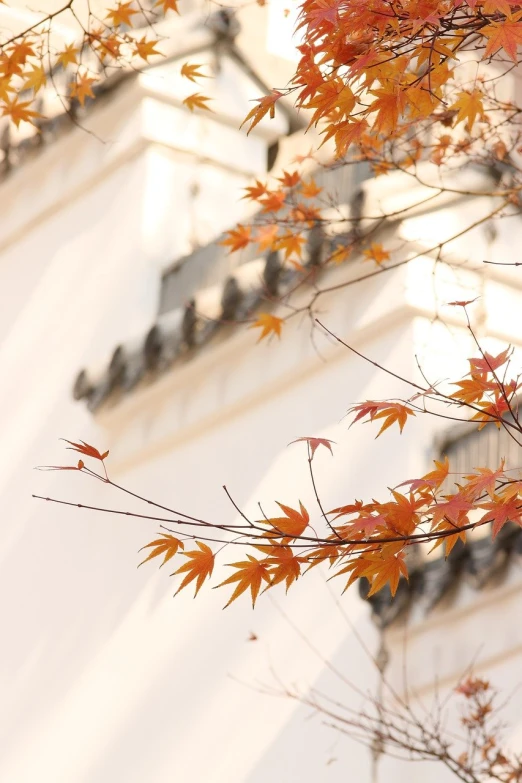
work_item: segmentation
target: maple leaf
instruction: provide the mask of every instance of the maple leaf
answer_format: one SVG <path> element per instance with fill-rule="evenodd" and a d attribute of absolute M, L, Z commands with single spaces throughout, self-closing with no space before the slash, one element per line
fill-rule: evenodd
<path fill-rule="evenodd" d="M 302 247 L 306 242 L 305 238 L 298 234 L 288 233 L 278 239 L 276 248 L 284 251 L 284 260 L 288 260 L 290 256 L 295 255 L 300 259 L 302 255 Z"/>
<path fill-rule="evenodd" d="M 11 85 L 11 77 L 0 77 L 0 101 L 7 102 L 9 101 L 9 93 L 16 92 L 15 88 Z"/>
<path fill-rule="evenodd" d="M 10 60 L 14 63 L 24 65 L 29 57 L 35 57 L 34 44 L 29 42 L 26 37 L 21 40 L 13 42 L 8 55 Z"/>
<path fill-rule="evenodd" d="M 41 114 L 28 108 L 33 103 L 30 101 L 19 101 L 16 96 L 11 100 L 5 100 L 4 104 L 2 107 L 2 116 L 8 116 L 15 125 L 19 128 L 20 122 L 27 122 L 33 124 L 33 120 L 37 118 L 42 118 Z"/>
<path fill-rule="evenodd" d="M 509 498 L 507 500 L 496 498 L 484 504 L 480 504 L 480 508 L 485 509 L 486 513 L 481 518 L 478 524 L 488 521 L 493 522 L 492 533 L 493 540 L 498 534 L 507 522 L 513 522 L 522 527 L 522 507 L 519 498 L 515 497 Z"/>
<path fill-rule="evenodd" d="M 503 396 L 498 398 L 494 401 L 479 401 L 476 405 L 483 409 L 470 418 L 481 422 L 478 428 L 479 431 L 483 429 L 489 422 L 494 422 L 497 428 L 500 429 L 502 417 L 506 414 L 509 409 L 508 403 Z"/>
<path fill-rule="evenodd" d="M 487 352 L 480 358 L 469 359 L 471 373 L 481 372 L 485 373 L 494 372 L 506 363 L 510 357 L 512 352 L 511 346 L 508 346 L 505 350 L 496 356 L 493 356 Z"/>
<path fill-rule="evenodd" d="M 257 342 L 259 342 L 270 334 L 276 334 L 280 339 L 282 326 L 284 322 L 282 318 L 266 313 L 261 313 L 253 324 L 248 328 L 259 328 L 262 330 Z"/>
<path fill-rule="evenodd" d="M 76 77 L 76 81 L 71 84 L 69 90 L 69 96 L 72 98 L 76 98 L 83 107 L 84 105 L 86 97 L 94 98 L 95 96 L 92 89 L 92 85 L 97 81 L 95 78 L 77 74 Z"/>
<path fill-rule="evenodd" d="M 455 689 L 456 693 L 463 695 L 467 698 L 471 698 L 479 693 L 487 691 L 490 687 L 489 681 L 474 677 L 469 677 L 459 684 Z"/>
<path fill-rule="evenodd" d="M 505 20 L 501 22 L 492 22 L 480 30 L 480 34 L 486 37 L 488 41 L 484 54 L 484 58 L 491 56 L 501 49 L 517 64 L 517 48 L 522 42 L 522 23 L 518 21 L 521 17 L 520 13 L 514 15 L 511 20 Z"/>
<path fill-rule="evenodd" d="M 61 65 L 64 69 L 70 64 L 77 64 L 77 56 L 79 52 L 78 48 L 73 44 L 68 44 L 63 51 L 58 54 L 56 62 L 57 65 Z"/>
<path fill-rule="evenodd" d="M 485 117 L 483 103 L 484 94 L 480 89 L 476 88 L 471 91 L 462 91 L 458 93 L 458 99 L 449 109 L 458 110 L 456 121 L 458 122 L 467 121 L 468 129 L 471 131 L 477 116 L 483 121 Z"/>
<path fill-rule="evenodd" d="M 170 560 L 177 553 L 179 549 L 184 549 L 184 545 L 182 541 L 169 534 L 161 533 L 162 538 L 154 540 L 140 549 L 141 552 L 144 549 L 152 547 L 153 549 L 145 559 L 140 563 L 138 567 L 155 557 L 162 555 L 165 555 L 160 567 Z"/>
<path fill-rule="evenodd" d="M 323 438 L 313 437 L 300 437 L 289 443 L 289 445 L 299 442 L 305 442 L 309 445 L 310 449 L 310 459 L 313 459 L 315 453 L 318 448 L 322 446 L 328 449 L 333 456 L 332 444 L 335 444 L 335 442 L 331 440 Z"/>
<path fill-rule="evenodd" d="M 70 444 L 66 449 L 76 451 L 86 456 L 99 460 L 103 462 L 109 454 L 108 450 L 103 453 L 94 447 L 80 440 L 80 443 L 72 442 L 66 439 L 61 439 Z"/>
<path fill-rule="evenodd" d="M 195 597 L 197 595 L 201 587 L 206 579 L 211 577 L 214 568 L 215 556 L 209 546 L 200 541 L 196 541 L 196 545 L 200 548 L 197 550 L 193 550 L 181 553 L 190 560 L 173 572 L 172 576 L 182 573 L 186 573 L 186 575 L 176 591 L 175 596 L 195 579 L 196 581 Z"/>
<path fill-rule="evenodd" d="M 393 490 L 391 491 L 396 503 L 388 503 L 381 506 L 382 513 L 385 518 L 387 527 L 401 535 L 412 535 L 420 521 L 419 512 L 425 505 L 425 501 L 423 497 L 415 498 L 411 492 L 409 498 Z"/>
<path fill-rule="evenodd" d="M 494 471 L 490 468 L 484 467 L 475 468 L 476 473 L 464 476 L 466 483 L 462 490 L 465 497 L 474 500 L 480 497 L 486 492 L 492 499 L 494 495 L 497 482 L 505 478 L 504 467 L 504 460 L 502 460 L 498 469 Z"/>
<path fill-rule="evenodd" d="M 158 41 L 159 40 L 151 40 L 147 41 L 145 35 L 139 40 L 134 41 L 134 54 L 138 56 L 142 59 L 148 62 L 149 57 L 154 55 L 158 55 L 165 56 L 160 52 L 154 48 Z"/>
<path fill-rule="evenodd" d="M 385 420 L 376 438 L 394 423 L 398 423 L 401 434 L 409 415 L 415 415 L 415 412 L 407 406 L 401 403 L 383 402 L 385 403 L 365 402 L 351 407 L 348 412 L 357 412 L 352 424 L 368 415 L 370 421 L 383 418 Z"/>
<path fill-rule="evenodd" d="M 409 485 L 411 491 L 416 491 L 429 487 L 435 490 L 439 489 L 447 478 L 449 471 L 449 461 L 446 455 L 443 462 L 435 460 L 434 461 L 436 468 L 435 470 L 429 472 L 419 479 L 409 480 L 402 482 L 399 486 Z"/>
<path fill-rule="evenodd" d="M 258 229 L 255 240 L 259 247 L 260 251 L 273 250 L 277 242 L 278 230 L 278 225 L 267 225 Z"/>
<path fill-rule="evenodd" d="M 301 536 L 309 523 L 309 514 L 301 502 L 299 504 L 301 509 L 298 511 L 276 501 L 283 512 L 286 516 L 284 517 L 271 518 L 266 521 L 273 527 L 276 532 L 284 535 L 285 537 L 294 538 Z"/>
<path fill-rule="evenodd" d="M 245 187 L 246 194 L 241 198 L 243 199 L 258 200 L 262 197 L 267 193 L 267 188 L 265 184 L 256 179 L 255 185 Z"/>
<path fill-rule="evenodd" d="M 390 252 L 383 250 L 382 244 L 378 243 L 372 242 L 369 248 L 363 251 L 364 258 L 375 261 L 379 266 L 385 261 L 390 260 Z"/>
<path fill-rule="evenodd" d="M 258 201 L 263 206 L 262 212 L 264 213 L 280 211 L 286 199 L 286 194 L 282 191 L 267 191 L 266 195 Z"/>
<path fill-rule="evenodd" d="M 111 26 L 117 27 L 121 25 L 132 27 L 132 16 L 138 13 L 138 10 L 132 8 L 133 3 L 131 2 L 118 3 L 116 8 L 109 10 L 105 18 L 108 19 Z"/>
<path fill-rule="evenodd" d="M 24 73 L 25 79 L 22 89 L 33 89 L 35 94 L 46 84 L 46 76 L 42 67 L 38 66 L 32 66 L 32 71 Z"/>
<path fill-rule="evenodd" d="M 202 110 L 213 111 L 206 104 L 211 98 L 205 96 L 200 93 L 194 93 L 185 98 L 182 103 L 192 112 L 197 108 Z"/>
<path fill-rule="evenodd" d="M 392 596 L 396 593 L 401 575 L 408 579 L 408 572 L 404 559 L 403 544 L 385 544 L 378 552 L 365 553 L 350 562 L 333 575 L 336 577 L 347 573 L 351 574 L 343 592 L 359 578 L 366 577 L 370 582 L 370 590 L 367 597 L 373 595 L 389 583 Z"/>
<path fill-rule="evenodd" d="M 329 261 L 337 265 L 341 264 L 349 258 L 352 252 L 352 246 L 339 244 L 335 248 L 333 252 L 329 257 Z"/>
<path fill-rule="evenodd" d="M 448 306 L 454 306 L 465 307 L 473 303 L 478 299 L 481 297 L 477 297 L 471 300 L 459 300 L 453 301 L 448 303 Z"/>
<path fill-rule="evenodd" d="M 300 181 L 300 177 L 299 173 L 295 171 L 291 173 L 283 170 L 282 177 L 277 177 L 278 181 L 282 183 L 282 186 L 288 188 L 292 188 L 296 186 Z"/>
<path fill-rule="evenodd" d="M 300 187 L 300 192 L 304 198 L 314 198 L 318 196 L 322 191 L 324 189 L 318 186 L 313 178 L 309 178 L 311 179 L 305 183 L 302 183 Z"/>
<path fill-rule="evenodd" d="M 384 135 L 388 135 L 396 129 L 399 118 L 404 112 L 406 107 L 406 96 L 404 91 L 397 85 L 386 86 L 380 89 L 371 92 L 376 98 L 370 106 L 370 112 L 378 112 L 373 124 L 375 131 Z"/>
<path fill-rule="evenodd" d="M 157 0 L 155 6 L 161 6 L 164 13 L 166 14 L 168 10 L 172 10 L 178 14 L 179 14 L 178 4 L 178 0 Z"/>
<path fill-rule="evenodd" d="M 240 127 L 241 128 L 248 122 L 250 122 L 250 127 L 248 128 L 247 135 L 251 132 L 256 125 L 262 120 L 264 116 L 268 113 L 272 120 L 275 116 L 275 107 L 277 100 L 282 97 L 283 94 L 277 90 L 273 90 L 271 94 L 262 98 L 256 99 L 259 105 L 251 110 L 244 119 Z"/>
<path fill-rule="evenodd" d="M 230 247 L 230 252 L 235 252 L 248 246 L 248 244 L 252 241 L 251 232 L 251 227 L 238 224 L 237 228 L 227 231 L 226 238 L 218 243 L 221 245 Z"/>
<path fill-rule="evenodd" d="M 289 588 L 293 583 L 301 574 L 301 564 L 304 558 L 296 556 L 290 546 L 272 546 L 268 547 L 256 547 L 270 555 L 265 559 L 266 564 L 270 566 L 270 583 L 265 590 L 278 584 L 284 581 L 287 593 Z"/>
<path fill-rule="evenodd" d="M 238 583 L 232 595 L 224 608 L 228 607 L 235 600 L 250 587 L 253 609 L 261 587 L 263 582 L 270 584 L 271 579 L 266 559 L 260 560 L 250 555 L 247 555 L 248 560 L 234 563 L 228 565 L 237 569 L 237 572 L 216 586 L 219 587 L 236 582 Z"/>
<path fill-rule="evenodd" d="M 478 373 L 469 378 L 451 384 L 460 387 L 449 395 L 453 399 L 461 400 L 466 403 L 473 403 L 481 400 L 485 393 L 495 389 L 495 384 L 488 381 L 486 373 Z"/>
<path fill-rule="evenodd" d="M 306 555 L 303 559 L 308 565 L 307 571 L 316 566 L 327 561 L 329 562 L 329 568 L 333 567 L 341 554 L 340 548 L 332 545 L 327 545 L 313 550 Z"/>
<path fill-rule="evenodd" d="M 199 69 L 204 66 L 200 64 L 190 64 L 186 61 L 182 66 L 180 72 L 182 77 L 187 78 L 190 82 L 196 83 L 196 78 L 209 78 L 208 76 L 200 72 Z"/>
<path fill-rule="evenodd" d="M 446 520 L 450 522 L 452 527 L 457 527 L 468 523 L 467 513 L 474 507 L 471 501 L 458 492 L 451 495 L 445 495 L 443 500 L 437 500 L 435 504 L 430 508 L 432 515 L 432 527 L 435 528 L 442 520 Z"/>

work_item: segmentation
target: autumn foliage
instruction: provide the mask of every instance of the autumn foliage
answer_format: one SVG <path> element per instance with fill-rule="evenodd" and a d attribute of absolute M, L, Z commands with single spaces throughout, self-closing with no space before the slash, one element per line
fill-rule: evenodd
<path fill-rule="evenodd" d="M 279 100 L 290 99 L 333 149 L 337 166 L 368 162 L 377 177 L 398 169 L 419 180 L 419 164 L 428 161 L 440 169 L 467 164 L 507 167 L 509 176 L 488 194 L 496 200 L 488 219 L 519 210 L 521 140 L 515 89 L 507 99 L 500 88 L 518 64 L 518 50 L 522 42 L 522 10 L 513 0 L 306 0 L 301 4 L 298 27 L 303 35 L 298 65 L 291 83 L 257 100 L 243 122 L 251 133 L 263 118 L 274 117 Z M 325 562 L 343 591 L 359 578 L 369 581 L 371 595 L 387 585 L 394 595 L 400 579 L 408 579 L 407 555 L 413 545 L 424 543 L 443 548 L 446 555 L 476 527 L 488 525 L 496 537 L 507 523 L 522 525 L 522 484 L 510 476 L 503 462 L 493 468 L 478 467 L 464 477 L 454 476 L 447 458 L 424 475 L 406 480 L 382 500 L 349 500 L 345 505 L 327 510 L 316 490 L 317 510 L 306 509 L 298 498 L 282 498 L 271 516 L 250 520 L 237 508 L 239 522 L 204 520 L 158 505 L 169 517 L 142 517 L 161 520 L 163 532 L 144 547 L 149 551 L 144 562 L 174 563 L 178 591 L 194 585 L 196 594 L 212 577 L 217 557 L 234 571 L 216 586 L 231 589 L 226 605 L 248 593 L 254 605 L 260 593 L 281 584 L 288 587 L 315 566 Z M 327 231 L 333 201 L 313 177 L 296 170 L 284 170 L 270 182 L 257 180 L 245 189 L 244 198 L 257 204 L 256 218 L 229 231 L 221 243 L 233 254 L 255 244 L 260 252 L 276 251 L 297 277 L 296 288 L 314 282 L 325 267 L 347 263 L 356 251 L 368 262 L 369 274 L 379 274 L 396 267 L 392 253 L 371 230 L 362 231 L 356 213 L 348 219 L 349 228 L 323 259 L 307 260 L 305 250 L 312 231 Z M 413 394 L 407 399 L 361 401 L 351 407 L 352 424 L 373 426 L 377 438 L 393 427 L 401 432 L 414 417 L 443 410 L 445 418 L 468 422 L 469 426 L 502 428 L 520 445 L 522 435 L 517 398 L 522 382 L 512 371 L 509 348 L 494 356 L 482 350 L 468 320 L 469 333 L 477 345 L 466 376 L 446 385 L 419 384 L 406 378 Z M 133 57 L 146 62 L 156 51 L 157 40 L 131 35 L 138 7 L 131 2 L 110 6 L 101 28 L 88 24 L 78 45 L 52 54 L 36 44 L 44 26 L 5 43 L 0 56 L 2 112 L 16 124 L 36 121 L 35 96 L 57 66 L 75 69 L 69 95 L 82 103 L 93 95 L 96 78 L 79 60 L 86 47 L 108 65 Z M 314 292 L 308 304 L 283 315 L 270 306 L 255 314 L 248 325 L 258 331 L 259 340 L 284 337 L 285 321 L 306 309 L 319 329 L 313 308 L 321 292 Z M 83 457 L 76 465 L 53 468 L 80 471 L 128 493 L 110 480 L 106 467 L 107 454 L 81 442 L 69 445 Z M 189 110 L 210 110 L 210 98 L 198 90 L 207 76 L 204 63 L 184 63 L 180 75 L 199 87 L 182 101 Z M 312 481 L 314 459 L 329 458 L 334 444 L 322 438 L 302 437 Z M 177 11 L 176 2 L 161 0 L 156 12 Z M 452 302 L 466 313 L 472 302 Z M 296 159 L 296 167 L 315 154 Z"/>

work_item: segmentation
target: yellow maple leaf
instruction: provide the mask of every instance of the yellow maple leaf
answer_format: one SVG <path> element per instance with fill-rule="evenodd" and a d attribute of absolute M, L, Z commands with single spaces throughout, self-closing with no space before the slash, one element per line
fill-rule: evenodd
<path fill-rule="evenodd" d="M 75 44 L 68 44 L 63 51 L 58 54 L 56 62 L 57 65 L 61 65 L 64 69 L 70 64 L 77 64 L 77 56 L 79 52 L 78 48 L 73 45 Z"/>
<path fill-rule="evenodd" d="M 295 255 L 300 259 L 302 255 L 302 247 L 306 241 L 303 237 L 298 234 L 289 233 L 278 239 L 276 248 L 284 251 L 284 260 L 289 260 L 290 256 Z"/>
<path fill-rule="evenodd" d="M 208 78 L 210 77 L 200 72 L 199 69 L 204 66 L 200 64 L 190 64 L 187 62 L 182 65 L 180 72 L 182 77 L 187 78 L 190 82 L 196 83 L 196 78 Z"/>
<path fill-rule="evenodd" d="M 481 120 L 485 118 L 483 104 L 484 93 L 480 90 L 476 88 L 471 91 L 462 91 L 458 93 L 457 100 L 449 109 L 458 110 L 456 122 L 467 121 L 470 132 L 478 115 Z"/>
<path fill-rule="evenodd" d="M 347 260 L 351 254 L 352 250 L 351 246 L 344 245 L 338 244 L 330 256 L 329 261 L 335 264 L 340 264 Z"/>
<path fill-rule="evenodd" d="M 94 78 L 77 74 L 77 78 L 75 82 L 70 85 L 69 94 L 69 98 L 76 98 L 83 107 L 84 105 L 86 96 L 87 97 L 95 98 L 95 96 L 92 90 L 92 86 L 97 80 Z"/>
<path fill-rule="evenodd" d="M 282 326 L 284 322 L 282 318 L 266 313 L 261 313 L 253 324 L 248 328 L 259 328 L 262 330 L 258 340 L 258 342 L 271 334 L 276 334 L 280 339 Z"/>
<path fill-rule="evenodd" d="M 9 93 L 16 92 L 15 88 L 11 84 L 11 79 L 9 76 L 0 77 L 0 100 L 6 103 L 9 99 Z"/>
<path fill-rule="evenodd" d="M 259 228 L 255 240 L 259 247 L 260 251 L 271 250 L 275 249 L 278 231 L 278 225 L 267 225 Z"/>
<path fill-rule="evenodd" d="M 115 27 L 122 25 L 132 27 L 132 16 L 138 13 L 138 10 L 132 8 L 132 0 L 131 2 L 119 3 L 115 8 L 108 11 L 105 18 L 109 20 L 110 24 Z"/>
<path fill-rule="evenodd" d="M 384 250 L 381 244 L 372 242 L 369 248 L 363 251 L 363 255 L 364 255 L 366 259 L 375 261 L 380 266 L 384 261 L 389 260 L 390 256 L 389 252 Z"/>
<path fill-rule="evenodd" d="M 20 122 L 26 122 L 34 124 L 33 120 L 42 117 L 41 114 L 28 108 L 32 102 L 28 101 L 20 102 L 16 96 L 11 100 L 6 100 L 2 108 L 2 116 L 8 116 L 15 125 L 19 128 Z"/>
<path fill-rule="evenodd" d="M 22 89 L 33 89 L 35 95 L 46 83 L 46 76 L 42 67 L 38 66 L 32 66 L 32 71 L 28 72 L 24 74 L 25 80 Z"/>
<path fill-rule="evenodd" d="M 157 0 L 155 6 L 161 6 L 164 13 L 166 14 L 168 10 L 172 10 L 179 14 L 178 5 L 178 0 Z"/>
<path fill-rule="evenodd" d="M 144 36 L 138 41 L 137 39 L 134 43 L 134 54 L 138 56 L 147 62 L 149 57 L 155 55 L 159 55 L 163 56 L 162 53 L 155 49 L 155 46 L 158 42 L 158 40 L 154 40 L 146 41 L 146 36 Z"/>
<path fill-rule="evenodd" d="M 212 111 L 206 104 L 207 101 L 211 100 L 211 98 L 205 96 L 200 93 L 193 93 L 183 100 L 183 104 L 192 112 L 197 108 L 208 111 Z"/>

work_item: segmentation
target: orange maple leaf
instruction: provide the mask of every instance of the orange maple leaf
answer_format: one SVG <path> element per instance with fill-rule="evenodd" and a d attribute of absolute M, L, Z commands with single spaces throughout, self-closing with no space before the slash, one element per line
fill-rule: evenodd
<path fill-rule="evenodd" d="M 317 185 L 314 179 L 310 177 L 310 180 L 302 184 L 300 188 L 300 192 L 304 198 L 313 198 L 317 196 L 321 193 L 323 189 Z"/>
<path fill-rule="evenodd" d="M 486 37 L 488 41 L 484 54 L 484 58 L 491 56 L 501 49 L 517 64 L 517 47 L 522 44 L 522 23 L 518 21 L 521 17 L 522 13 L 513 14 L 512 20 L 495 21 L 484 27 L 480 30 L 480 34 Z"/>
<path fill-rule="evenodd" d="M 205 580 L 211 576 L 213 571 L 215 560 L 215 556 L 209 546 L 199 541 L 195 541 L 199 549 L 181 553 L 190 560 L 170 575 L 176 575 L 182 573 L 186 573 L 186 575 L 176 591 L 175 596 L 190 583 L 196 579 L 195 597 L 197 595 Z"/>
<path fill-rule="evenodd" d="M 259 202 L 262 206 L 262 212 L 265 213 L 279 211 L 285 203 L 286 195 L 281 189 L 277 191 L 267 191 L 266 195 L 261 199 L 259 199 Z"/>
<path fill-rule="evenodd" d="M 152 551 L 149 554 L 139 565 L 138 567 L 155 557 L 162 555 L 165 555 L 160 567 L 170 560 L 177 553 L 179 549 L 184 549 L 184 545 L 182 541 L 169 534 L 161 533 L 162 538 L 153 541 L 141 548 L 140 551 L 147 548 L 153 547 Z"/>
<path fill-rule="evenodd" d="M 480 506 L 480 508 L 485 509 L 486 513 L 480 518 L 479 523 L 489 521 L 493 523 L 492 532 L 493 540 L 497 535 L 507 522 L 513 522 L 522 527 L 522 510 L 520 500 L 518 497 L 500 501 L 500 498 L 496 498 Z"/>
<path fill-rule="evenodd" d="M 2 107 L 2 116 L 8 116 L 15 125 L 19 128 L 20 122 L 27 122 L 33 124 L 34 119 L 42 117 L 40 113 L 28 108 L 33 103 L 30 101 L 19 101 L 16 96 L 11 100 L 5 100 L 4 104 Z"/>
<path fill-rule="evenodd" d="M 378 243 L 372 242 L 369 248 L 363 251 L 364 258 L 375 261 L 379 266 L 385 261 L 390 260 L 390 253 L 384 250 L 382 244 Z"/>
<path fill-rule="evenodd" d="M 109 454 L 108 450 L 102 453 L 96 448 L 88 444 L 81 440 L 80 439 L 80 443 L 72 442 L 66 439 L 61 439 L 70 444 L 66 449 L 76 451 L 84 455 L 92 458 L 97 459 L 103 462 Z"/>
<path fill-rule="evenodd" d="M 199 93 L 194 93 L 185 98 L 182 103 L 192 112 L 197 108 L 202 110 L 211 111 L 213 110 L 205 104 L 212 99 Z"/>
<path fill-rule="evenodd" d="M 267 193 L 267 188 L 265 184 L 256 179 L 254 186 L 248 186 L 244 188 L 246 194 L 242 197 L 243 199 L 258 200 Z"/>
<path fill-rule="evenodd" d="M 272 546 L 267 547 L 261 546 L 255 547 L 268 554 L 265 562 L 270 566 L 270 583 L 265 590 L 278 584 L 284 581 L 286 586 L 286 592 L 289 588 L 301 574 L 301 564 L 305 560 L 301 557 L 296 556 L 290 546 Z"/>
<path fill-rule="evenodd" d="M 267 560 L 259 560 L 247 554 L 248 560 L 229 564 L 228 565 L 239 570 L 234 574 L 216 586 L 219 587 L 236 582 L 238 583 L 232 595 L 224 608 L 226 608 L 244 592 L 250 587 L 253 609 L 263 581 L 269 584 L 271 580 Z"/>
<path fill-rule="evenodd" d="M 282 183 L 282 186 L 288 188 L 292 188 L 296 186 L 300 181 L 300 177 L 299 173 L 295 171 L 291 173 L 283 170 L 282 177 L 277 177 L 278 181 Z"/>
<path fill-rule="evenodd" d="M 275 531 L 270 531 L 270 533 L 274 532 L 278 534 L 283 534 L 284 537 L 294 538 L 302 535 L 309 523 L 309 515 L 306 509 L 300 501 L 300 510 L 298 511 L 278 502 L 277 503 L 286 516 L 284 517 L 271 518 L 266 520 L 272 527 Z"/>
<path fill-rule="evenodd" d="M 384 418 L 385 420 L 376 438 L 385 430 L 393 424 L 398 422 L 401 433 L 409 415 L 415 415 L 415 412 L 407 406 L 401 403 L 385 402 L 381 403 L 369 401 L 351 407 L 348 412 L 355 412 L 356 414 L 352 424 L 367 416 L 369 417 L 369 421 Z"/>
<path fill-rule="evenodd" d="M 479 358 L 468 359 L 470 365 L 471 373 L 481 372 L 486 373 L 494 372 L 506 363 L 512 354 L 512 349 L 510 345 L 507 348 L 496 356 L 493 356 L 487 352 L 484 352 L 483 356 Z"/>
<path fill-rule="evenodd" d="M 271 119 L 273 119 L 275 115 L 275 106 L 277 101 L 284 95 L 278 90 L 273 90 L 271 94 L 262 98 L 256 99 L 259 105 L 255 107 L 247 114 L 240 127 L 241 128 L 248 122 L 250 121 L 250 127 L 248 128 L 247 135 L 251 132 L 256 125 L 262 120 L 264 116 L 268 113 Z"/>
<path fill-rule="evenodd" d="M 221 245 L 230 247 L 230 252 L 235 252 L 248 246 L 248 244 L 252 241 L 251 232 L 251 227 L 238 224 L 237 228 L 227 231 L 226 238 L 218 243 Z"/>
<path fill-rule="evenodd" d="M 269 250 L 273 250 L 276 244 L 278 232 L 278 225 L 267 225 L 258 229 L 255 240 L 261 251 Z"/>
<path fill-rule="evenodd" d="M 300 259 L 302 255 L 302 247 L 306 242 L 305 238 L 298 234 L 288 233 L 278 239 L 276 248 L 284 251 L 284 260 L 288 260 L 290 256 L 295 255 Z"/>
<path fill-rule="evenodd" d="M 262 330 L 257 342 L 259 342 L 270 334 L 276 334 L 280 339 L 282 326 L 284 322 L 283 319 L 268 313 L 261 313 L 253 324 L 248 328 L 259 328 Z"/>

